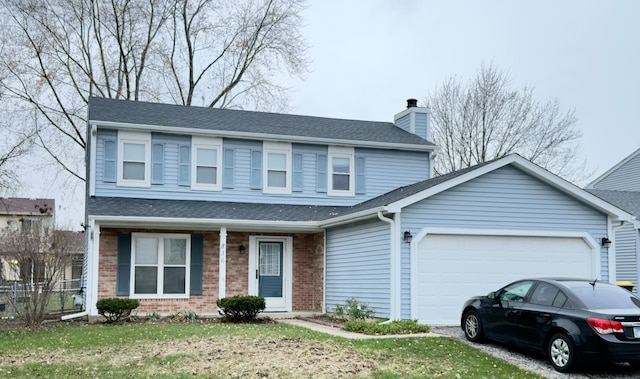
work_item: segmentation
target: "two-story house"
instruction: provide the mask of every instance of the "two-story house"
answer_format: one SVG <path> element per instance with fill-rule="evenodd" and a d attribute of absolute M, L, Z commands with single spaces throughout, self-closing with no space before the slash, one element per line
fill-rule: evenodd
<path fill-rule="evenodd" d="M 0 233 L 16 233 L 31 232 L 39 234 L 54 227 L 55 199 L 0 198 Z M 10 282 L 19 280 L 19 273 L 14 269 L 17 264 L 10 264 L 10 262 L 16 259 L 15 252 L 7 251 L 4 246 L 0 246 L 0 277 L 3 281 Z M 44 276 L 44 266 L 39 271 L 32 274 L 36 281 Z"/>
<path fill-rule="evenodd" d="M 216 299 L 241 294 L 265 296 L 268 311 L 329 311 L 352 297 L 369 305 L 377 316 L 439 324 L 458 323 L 462 304 L 470 295 L 486 293 L 522 276 L 580 276 L 609 280 L 612 258 L 602 240 L 612 235 L 611 220 L 630 220 L 633 216 L 516 155 L 437 177 L 432 177 L 432 161 L 438 149 L 430 140 L 429 110 L 410 100 L 392 123 L 337 119 L 90 98 L 88 121 L 86 233 L 87 241 L 85 314 L 97 315 L 96 300 L 117 295 L 140 299 L 139 312 L 171 313 L 183 310 L 215 315 Z"/>
<path fill-rule="evenodd" d="M 591 182 L 586 188 L 589 192 L 604 199 L 637 217 L 640 216 L 640 148 Z M 615 238 L 611 247 L 615 252 L 615 280 L 630 282 L 634 285 L 634 292 L 638 293 L 638 285 L 640 285 L 640 239 L 640 222 L 623 222 L 614 225 Z"/>

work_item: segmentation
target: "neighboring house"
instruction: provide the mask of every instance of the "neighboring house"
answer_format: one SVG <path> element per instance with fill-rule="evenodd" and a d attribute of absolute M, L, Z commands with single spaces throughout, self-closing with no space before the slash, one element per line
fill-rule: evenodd
<path fill-rule="evenodd" d="M 632 214 L 636 217 L 640 216 L 640 148 L 586 186 L 586 190 Z M 640 280 L 640 237 L 639 233 L 640 223 L 636 222 L 619 223 L 614 227 L 615 235 L 611 249 L 615 251 L 616 260 L 615 281 L 629 281 L 633 283 L 636 294 Z"/>
<path fill-rule="evenodd" d="M 55 199 L 49 199 L 8 198 L 0 198 L 0 232 L 5 232 L 10 230 L 18 232 L 25 231 L 43 231 L 54 226 L 54 221 Z M 18 273 L 10 269 L 9 262 L 15 258 L 10 251 L 5 251 L 0 246 L 0 270 L 2 270 L 0 278 L 6 282 L 19 280 Z M 34 278 L 41 277 L 45 273 L 34 273 Z"/>
<path fill-rule="evenodd" d="M 0 198 L 0 232 L 4 232 L 10 229 L 16 232 L 30 231 L 44 233 L 55 229 L 55 199 Z M 80 284 L 84 254 L 84 238 L 83 233 L 79 232 L 54 230 L 58 233 L 63 237 L 58 239 L 68 247 L 68 263 L 58 279 L 57 284 L 60 289 L 80 288 Z M 0 268 L 2 272 L 0 278 L 6 282 L 19 281 L 18 273 L 11 269 L 9 262 L 15 258 L 10 251 L 4 251 L 0 246 Z M 34 279 L 43 278 L 44 272 L 34 274 Z"/>
<path fill-rule="evenodd" d="M 432 178 L 432 160 L 438 148 L 429 141 L 429 111 L 410 100 L 407 108 L 395 116 L 394 123 L 348 120 L 90 98 L 88 120 L 86 234 L 86 314 L 97 315 L 96 300 L 118 296 L 140 299 L 139 312 L 171 313 L 186 310 L 215 315 L 217 298 L 243 294 L 265 296 L 268 311 L 331 311 L 351 297 L 368 304 L 382 318 L 413 319 L 432 324 L 457 324 L 464 299 L 488 292 L 523 276 L 581 276 L 607 281 L 613 278 L 614 257 L 600 241 L 612 235 L 612 222 L 632 220 L 634 216 L 565 181 L 515 154 L 442 176 Z"/>

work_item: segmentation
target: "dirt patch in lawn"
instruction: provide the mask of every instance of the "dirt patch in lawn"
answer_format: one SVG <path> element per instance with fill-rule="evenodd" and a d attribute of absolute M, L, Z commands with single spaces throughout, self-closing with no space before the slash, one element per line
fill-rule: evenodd
<path fill-rule="evenodd" d="M 279 337 L 251 338 L 232 336 L 209 336 L 207 337 L 192 337 L 176 340 L 130 344 L 116 347 L 90 349 L 83 351 L 56 350 L 44 352 L 38 351 L 28 354 L 0 353 L 0 367 L 21 366 L 29 363 L 52 364 L 74 364 L 89 370 L 98 366 L 131 367 L 135 370 L 149 375 L 186 373 L 196 376 L 243 377 L 313 377 L 336 378 L 357 375 L 367 376 L 378 368 L 379 357 L 370 353 L 366 355 L 331 341 L 316 341 L 299 338 Z"/>

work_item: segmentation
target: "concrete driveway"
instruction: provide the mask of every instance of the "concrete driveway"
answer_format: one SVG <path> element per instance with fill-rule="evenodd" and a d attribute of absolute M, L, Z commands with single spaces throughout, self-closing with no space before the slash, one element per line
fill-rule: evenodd
<path fill-rule="evenodd" d="M 635 369 L 626 364 L 604 365 L 589 367 L 585 367 L 569 374 L 563 374 L 555 371 L 551 365 L 545 357 L 515 350 L 509 347 L 495 343 L 487 342 L 481 344 L 469 342 L 464 336 L 462 329 L 458 326 L 437 326 L 432 328 L 431 332 L 451 337 L 475 347 L 487 353 L 527 370 L 551 379 L 559 378 L 562 379 L 569 378 L 573 379 L 578 378 L 602 379 L 606 378 L 625 379 L 635 379 L 640 378 L 640 369 Z"/>

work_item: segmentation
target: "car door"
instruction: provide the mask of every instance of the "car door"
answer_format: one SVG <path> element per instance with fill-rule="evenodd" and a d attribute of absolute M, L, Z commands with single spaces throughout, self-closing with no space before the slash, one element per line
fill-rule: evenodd
<path fill-rule="evenodd" d="M 513 283 L 496 292 L 495 302 L 490 306 L 485 309 L 485 314 L 483 318 L 483 324 L 486 335 L 490 338 L 507 343 L 517 343 L 519 323 L 520 310 L 528 293 L 535 282 L 530 280 L 526 280 Z"/>
<path fill-rule="evenodd" d="M 567 298 L 555 285 L 544 282 L 539 282 L 532 290 L 532 292 L 520 309 L 518 336 L 518 344 L 524 347 L 537 350 L 544 349 L 544 337 L 550 328 L 556 314 Z"/>

